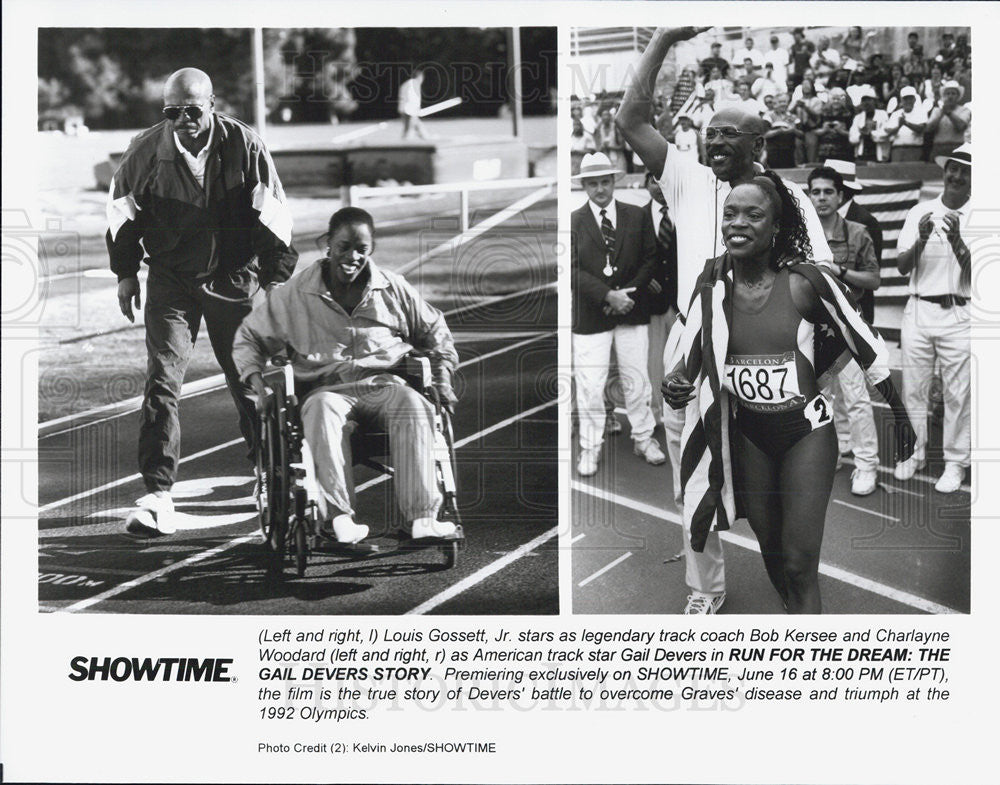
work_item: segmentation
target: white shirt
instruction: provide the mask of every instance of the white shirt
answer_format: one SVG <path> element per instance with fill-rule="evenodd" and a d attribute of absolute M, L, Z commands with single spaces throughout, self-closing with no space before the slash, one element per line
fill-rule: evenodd
<path fill-rule="evenodd" d="M 923 144 L 923 134 L 918 134 L 908 127 L 902 124 L 902 119 L 914 124 L 922 124 L 927 122 L 928 115 L 921 103 L 915 101 L 913 110 L 907 114 L 902 108 L 896 109 L 891 115 L 886 127 L 887 131 L 896 133 L 892 141 L 892 146 L 918 146 Z"/>
<path fill-rule="evenodd" d="M 412 117 L 416 117 L 420 115 L 422 98 L 421 91 L 421 85 L 415 78 L 410 78 L 401 85 L 399 99 L 399 114 Z"/>
<path fill-rule="evenodd" d="M 673 144 L 668 143 L 668 154 L 659 183 L 677 232 L 678 270 L 678 306 L 681 312 L 686 314 L 697 277 L 703 270 L 705 261 L 721 255 L 725 250 L 721 234 L 721 218 L 725 201 L 732 189 L 729 183 L 718 179 L 710 168 L 679 153 Z M 811 202 L 800 186 L 782 177 L 784 184 L 798 200 L 804 215 L 813 251 L 813 260 L 817 262 L 832 262 L 832 256 L 822 226 Z"/>
<path fill-rule="evenodd" d="M 601 228 L 603 220 L 601 214 L 601 210 L 605 210 L 606 217 L 611 224 L 614 230 L 617 226 L 616 202 L 613 198 L 606 208 L 602 208 L 591 200 L 588 200 L 588 204 L 594 216 L 598 228 Z"/>
<path fill-rule="evenodd" d="M 182 144 L 176 132 L 173 133 L 175 144 L 182 156 L 185 163 L 197 181 L 200 187 L 204 188 L 205 172 L 212 140 L 214 133 L 214 116 L 212 116 L 210 122 L 209 135 L 207 141 L 197 155 L 191 154 Z"/>
<path fill-rule="evenodd" d="M 914 268 L 910 273 L 909 293 L 924 296 L 933 296 L 950 294 L 971 297 L 970 281 L 960 281 L 960 266 L 945 233 L 943 216 L 950 212 L 958 213 L 960 217 L 960 231 L 964 237 L 968 223 L 970 200 L 955 211 L 945 207 L 940 196 L 935 199 L 919 203 L 908 212 L 898 238 L 897 247 L 900 255 L 914 246 L 919 236 L 918 224 L 923 215 L 930 213 L 934 224 L 934 228 Z"/>
<path fill-rule="evenodd" d="M 744 48 L 733 53 L 733 63 L 742 71 L 744 67 L 744 61 L 749 58 L 755 67 L 759 68 L 763 67 L 765 60 L 763 53 L 758 48 L 748 49 Z"/>
<path fill-rule="evenodd" d="M 772 78 L 780 85 L 784 86 L 787 81 L 787 74 L 789 59 L 788 51 L 780 47 L 779 48 L 770 50 L 764 55 L 765 64 L 770 63 L 773 69 L 772 74 Z"/>
<path fill-rule="evenodd" d="M 698 131 L 692 128 L 687 131 L 679 128 L 675 133 L 675 143 L 680 153 L 692 157 L 696 160 L 698 159 Z"/>

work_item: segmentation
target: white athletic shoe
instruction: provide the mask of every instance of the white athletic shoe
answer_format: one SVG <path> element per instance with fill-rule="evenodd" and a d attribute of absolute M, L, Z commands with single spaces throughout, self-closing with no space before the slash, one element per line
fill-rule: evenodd
<path fill-rule="evenodd" d="M 600 454 L 600 448 L 594 448 L 590 449 L 582 449 L 579 456 L 577 467 L 577 471 L 580 476 L 591 476 L 597 473 Z"/>
<path fill-rule="evenodd" d="M 456 530 L 455 524 L 449 521 L 440 521 L 432 517 L 417 518 L 412 522 L 411 535 L 413 539 L 430 538 L 428 537 L 438 538 L 451 536 L 455 534 Z"/>
<path fill-rule="evenodd" d="M 859 496 L 866 496 L 874 493 L 877 487 L 877 471 L 867 469 L 855 468 L 851 476 L 851 494 Z"/>
<path fill-rule="evenodd" d="M 894 470 L 894 476 L 896 480 L 905 481 L 912 479 L 916 472 L 924 468 L 926 461 L 915 456 L 911 456 L 908 460 L 897 463 Z"/>
<path fill-rule="evenodd" d="M 648 463 L 652 465 L 661 465 L 666 462 L 666 457 L 657 441 L 652 438 L 641 441 L 634 442 L 634 453 L 640 456 Z"/>
<path fill-rule="evenodd" d="M 688 615 L 707 614 L 716 614 L 723 604 L 726 597 L 726 593 L 722 592 L 718 594 L 709 594 L 697 591 L 694 591 L 688 596 L 686 605 L 683 613 Z"/>
<path fill-rule="evenodd" d="M 965 473 L 965 468 L 958 463 L 950 462 L 946 462 L 944 471 L 934 486 L 936 491 L 945 494 L 957 492 L 961 487 Z"/>
<path fill-rule="evenodd" d="M 367 525 L 356 524 L 350 516 L 345 514 L 341 514 L 334 517 L 332 521 L 332 526 L 335 538 L 339 543 L 346 544 L 355 544 L 366 538 L 370 530 Z"/>
<path fill-rule="evenodd" d="M 171 495 L 168 491 L 149 492 L 136 500 L 137 511 L 130 519 L 127 525 L 130 531 L 134 528 L 134 523 L 141 527 L 152 528 L 162 534 L 172 534 L 176 532 L 176 527 L 173 522 L 174 507 Z"/>

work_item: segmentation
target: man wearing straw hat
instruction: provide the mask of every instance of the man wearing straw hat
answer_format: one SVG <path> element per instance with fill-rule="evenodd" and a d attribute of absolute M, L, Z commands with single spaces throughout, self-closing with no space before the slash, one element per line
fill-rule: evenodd
<path fill-rule="evenodd" d="M 620 173 L 604 153 L 585 154 L 578 175 L 589 201 L 571 214 L 571 280 L 573 307 L 573 356 L 580 443 L 577 470 L 582 477 L 597 473 L 604 436 L 606 414 L 604 398 L 612 345 L 615 349 L 635 453 L 651 464 L 660 465 L 667 459 L 653 436 L 655 421 L 650 404 L 652 391 L 647 369 L 649 308 L 643 292 L 652 277 L 656 262 L 653 230 L 647 216 L 640 208 L 614 200 L 615 180 Z"/>
<path fill-rule="evenodd" d="M 944 170 L 943 191 L 939 197 L 917 204 L 908 212 L 899 236 L 897 266 L 901 274 L 909 276 L 910 298 L 905 308 L 901 328 L 903 399 L 917 434 L 917 442 L 911 459 L 895 465 L 895 478 L 902 481 L 908 480 L 925 465 L 927 440 L 927 405 L 930 384 L 937 362 L 945 385 L 943 440 L 945 467 L 934 488 L 940 493 L 952 493 L 959 490 L 971 461 L 971 396 L 970 337 L 971 255 L 964 236 L 970 212 L 971 180 L 971 144 L 963 144 L 948 155 L 938 157 L 936 161 Z"/>
<path fill-rule="evenodd" d="M 941 87 L 941 102 L 930 113 L 925 132 L 933 139 L 930 159 L 936 161 L 939 157 L 947 156 L 964 142 L 966 131 L 971 122 L 971 109 L 966 105 L 959 103 L 964 95 L 964 87 L 954 80 L 946 80 Z"/>

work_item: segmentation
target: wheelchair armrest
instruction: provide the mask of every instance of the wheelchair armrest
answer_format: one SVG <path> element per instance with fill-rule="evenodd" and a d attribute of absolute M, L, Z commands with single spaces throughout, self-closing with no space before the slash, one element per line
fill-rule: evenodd
<path fill-rule="evenodd" d="M 428 390 L 433 389 L 433 375 L 431 363 L 428 357 L 411 353 L 405 357 L 406 380 L 416 389 L 420 392 L 426 394 Z"/>

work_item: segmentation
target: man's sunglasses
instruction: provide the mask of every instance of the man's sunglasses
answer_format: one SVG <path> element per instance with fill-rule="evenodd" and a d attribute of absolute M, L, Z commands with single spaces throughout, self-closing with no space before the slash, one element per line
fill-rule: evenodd
<path fill-rule="evenodd" d="M 184 106 L 167 106 L 163 108 L 163 113 L 166 118 L 171 121 L 177 121 L 181 115 L 183 113 L 188 120 L 196 121 L 200 119 L 204 112 L 201 106 L 195 105 L 186 105 Z"/>
<path fill-rule="evenodd" d="M 728 140 L 734 140 L 739 138 L 739 136 L 746 135 L 756 136 L 757 132 L 745 132 L 740 130 L 735 127 L 727 126 L 721 127 L 709 127 L 703 130 L 703 135 L 705 140 L 710 141 L 719 136 Z"/>

